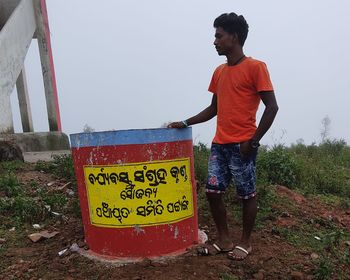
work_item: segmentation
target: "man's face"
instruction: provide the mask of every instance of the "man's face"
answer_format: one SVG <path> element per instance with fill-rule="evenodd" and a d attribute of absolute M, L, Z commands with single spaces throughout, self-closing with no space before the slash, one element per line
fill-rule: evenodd
<path fill-rule="evenodd" d="M 237 37 L 231 34 L 230 34 L 223 30 L 223 28 L 220 27 L 216 28 L 214 45 L 219 55 L 226 55 L 230 53 L 233 49 L 235 42 L 235 38 Z"/>

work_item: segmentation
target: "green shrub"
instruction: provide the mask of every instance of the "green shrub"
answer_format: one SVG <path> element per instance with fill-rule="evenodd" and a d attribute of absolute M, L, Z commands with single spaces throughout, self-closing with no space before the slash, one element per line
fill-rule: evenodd
<path fill-rule="evenodd" d="M 6 174 L 8 175 L 2 176 L 0 178 L 0 191 L 4 192 L 6 197 L 13 197 L 17 196 L 23 192 L 22 188 L 18 182 L 16 177 L 11 173 Z"/>
<path fill-rule="evenodd" d="M 330 259 L 326 257 L 322 256 L 319 261 L 317 269 L 316 269 L 314 274 L 317 280 L 322 280 L 331 279 L 332 274 L 334 269 L 334 267 Z"/>
<path fill-rule="evenodd" d="M 296 186 L 297 182 L 298 174 L 298 168 L 293 154 L 288 151 L 288 149 L 281 145 L 277 145 L 279 146 L 274 146 L 271 150 L 261 149 L 258 155 L 257 162 L 257 177 L 264 181 L 269 184 L 275 184 L 287 186 L 291 188 Z"/>
<path fill-rule="evenodd" d="M 64 179 L 72 182 L 72 188 L 76 190 L 76 181 L 73 160 L 71 155 L 58 155 L 60 156 L 55 156 L 53 157 L 53 161 L 49 162 L 40 161 L 36 163 L 35 168 L 37 170 L 52 174 L 58 178 L 62 178 Z"/>
<path fill-rule="evenodd" d="M 7 172 L 14 172 L 18 170 L 22 169 L 25 164 L 24 162 L 17 160 L 13 160 L 15 161 L 8 161 L 0 162 L 0 174 L 2 173 L 1 170 L 3 170 Z"/>
<path fill-rule="evenodd" d="M 325 194 L 346 195 L 350 195 L 349 182 L 347 172 L 342 166 L 338 166 L 334 164 L 329 156 L 325 156 L 317 160 L 301 157 L 298 158 L 298 163 L 300 171 L 300 181 L 299 186 L 301 190 L 305 193 L 316 194 Z"/>
<path fill-rule="evenodd" d="M 62 211 L 62 208 L 67 205 L 68 200 L 65 194 L 59 193 L 55 193 L 47 194 L 43 193 L 41 196 L 43 201 L 45 204 L 46 205 L 50 206 L 52 211 Z"/>
<path fill-rule="evenodd" d="M 62 155 L 60 156 L 54 156 L 54 159 L 52 163 L 53 164 L 55 168 L 52 170 L 54 170 L 53 174 L 60 178 L 64 178 L 68 180 L 75 180 L 74 166 L 73 162 L 72 157 L 71 155 Z"/>
<path fill-rule="evenodd" d="M 13 216 L 18 219 L 22 222 L 26 222 L 30 223 L 37 222 L 44 220 L 47 215 L 47 211 L 43 205 L 33 198 L 29 197 L 19 196 L 14 199 L 10 209 Z"/>
<path fill-rule="evenodd" d="M 193 146 L 194 153 L 194 157 L 195 175 L 196 179 L 201 185 L 206 183 L 207 179 L 208 165 L 208 161 L 210 153 L 210 149 L 204 144 L 199 142 L 198 145 Z"/>

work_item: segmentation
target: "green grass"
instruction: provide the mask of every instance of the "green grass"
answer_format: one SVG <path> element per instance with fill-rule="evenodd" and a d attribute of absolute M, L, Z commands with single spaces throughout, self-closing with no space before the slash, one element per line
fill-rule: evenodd
<path fill-rule="evenodd" d="M 52 174 L 58 178 L 64 178 L 67 180 L 75 181 L 74 167 L 73 162 L 71 155 L 62 155 L 58 156 L 53 156 L 53 161 L 48 162 L 42 161 L 37 162 L 35 168 L 36 170 L 41 171 Z"/>
<path fill-rule="evenodd" d="M 1 163 L 2 171 L 0 174 L 0 216 L 4 225 L 11 226 L 15 225 L 20 226 L 26 224 L 43 222 L 52 216 L 51 211 L 57 212 L 63 214 L 68 211 L 75 212 L 80 214 L 80 208 L 78 212 L 79 203 L 75 201 L 71 201 L 72 209 L 68 209 L 68 199 L 66 193 L 56 192 L 52 192 L 46 185 L 42 186 L 34 180 L 30 181 L 27 186 L 21 185 L 18 181 L 15 172 L 19 171 L 24 165 L 22 162 L 8 162 Z M 71 156 L 60 156 L 54 158 L 53 162 L 38 162 L 35 167 L 36 170 L 47 172 L 59 178 L 63 178 L 67 180 L 71 180 L 71 186 L 76 189 L 76 184 L 74 174 L 73 164 Z M 71 200 L 78 200 L 76 196 Z"/>
<path fill-rule="evenodd" d="M 20 170 L 26 166 L 26 163 L 22 162 L 23 161 L 19 161 L 15 160 L 17 161 L 10 161 L 0 162 L 0 174 L 0 176 L 2 172 L 1 171 L 3 171 L 7 173 L 10 172 L 14 172 L 18 170 Z"/>
<path fill-rule="evenodd" d="M 10 197 L 15 197 L 23 193 L 23 186 L 20 186 L 19 181 L 18 183 L 16 176 L 12 173 L 10 172 L 0 177 L 0 191 L 4 192 L 5 196 Z"/>
<path fill-rule="evenodd" d="M 210 152 L 209 148 L 204 145 L 206 144 L 200 143 L 197 145 L 195 145 L 193 149 L 194 153 L 195 177 L 196 179 L 201 185 L 206 184 L 207 179 L 207 175 L 208 161 Z"/>
<path fill-rule="evenodd" d="M 273 233 L 278 235 L 292 245 L 297 248 L 310 252 L 318 254 L 319 258 L 313 261 L 315 265 L 314 276 L 318 279 L 332 279 L 332 276 L 335 271 L 334 267 L 342 267 L 340 266 L 348 267 L 350 260 L 349 262 L 350 249 L 345 246 L 345 241 L 349 240 L 350 236 L 349 232 L 336 226 L 335 224 L 330 221 L 322 219 L 318 219 L 306 221 L 300 219 L 298 224 L 291 227 L 274 227 L 272 230 Z"/>
<path fill-rule="evenodd" d="M 270 148 L 264 147 L 260 149 L 257 160 L 257 170 L 258 210 L 255 229 L 259 229 L 272 227 L 272 233 L 276 234 L 296 248 L 311 253 L 317 253 L 319 257 L 311 262 L 314 266 L 313 273 L 314 279 L 347 279 L 346 271 L 350 264 L 350 248 L 344 242 L 350 240 L 350 231 L 339 227 L 330 220 L 321 218 L 305 219 L 300 207 L 292 202 L 287 198 L 277 196 L 273 185 L 283 185 L 311 198 L 317 198 L 326 206 L 346 210 L 350 209 L 350 147 L 342 140 L 325 141 L 319 145 L 313 144 L 308 146 L 301 144 L 286 147 L 282 145 L 277 145 Z M 206 181 L 207 163 L 209 155 L 209 149 L 201 145 L 195 148 L 195 166 L 201 170 L 196 170 L 197 181 L 199 178 L 204 185 Z M 234 187 L 230 187 L 225 195 L 225 201 L 235 220 L 241 225 L 241 204 L 237 201 Z M 288 227 L 276 226 L 275 221 L 285 213 L 292 216 L 296 223 Z M 200 190 L 198 204 L 200 209 L 208 211 L 206 198 Z M 223 274 L 220 279 L 232 279 L 230 274 Z"/>
<path fill-rule="evenodd" d="M 321 257 L 317 262 L 317 267 L 314 272 L 314 276 L 315 276 L 317 280 L 324 280 L 331 279 L 334 270 L 334 266 L 331 259 L 327 257 L 321 256 Z"/>
<path fill-rule="evenodd" d="M 236 280 L 240 279 L 238 278 L 234 275 L 230 273 L 226 272 L 222 273 L 221 273 L 219 277 L 221 277 L 218 279 L 223 280 Z"/>

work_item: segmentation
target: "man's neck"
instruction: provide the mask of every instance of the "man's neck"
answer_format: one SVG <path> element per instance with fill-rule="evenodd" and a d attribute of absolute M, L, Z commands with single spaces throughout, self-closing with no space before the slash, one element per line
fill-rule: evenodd
<path fill-rule="evenodd" d="M 238 51 L 231 54 L 227 55 L 227 62 L 229 66 L 233 66 L 238 64 L 242 61 L 245 56 L 243 52 L 243 50 Z"/>

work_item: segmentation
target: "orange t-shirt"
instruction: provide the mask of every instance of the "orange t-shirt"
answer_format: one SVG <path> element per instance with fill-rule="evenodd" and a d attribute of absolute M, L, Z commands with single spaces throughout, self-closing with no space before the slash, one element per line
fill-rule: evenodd
<path fill-rule="evenodd" d="M 208 90 L 217 95 L 217 123 L 216 134 L 213 140 L 214 143 L 222 144 L 231 143 L 237 143 L 249 140 L 254 134 L 256 130 L 256 114 L 260 101 L 260 97 L 258 93 L 262 91 L 273 91 L 273 87 L 265 63 L 254 59 L 250 57 L 246 57 L 240 64 L 234 66 L 230 66 L 223 64 L 217 67 L 213 74 Z"/>

